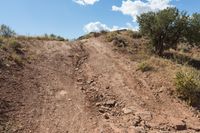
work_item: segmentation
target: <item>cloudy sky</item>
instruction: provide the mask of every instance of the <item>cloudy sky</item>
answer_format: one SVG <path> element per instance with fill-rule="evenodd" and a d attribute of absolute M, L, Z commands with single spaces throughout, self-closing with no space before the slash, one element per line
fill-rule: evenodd
<path fill-rule="evenodd" d="M 136 30 L 138 29 L 138 25 L 136 21 L 136 16 L 142 13 L 150 11 L 155 11 L 167 8 L 168 7 L 176 7 L 181 10 L 186 10 L 190 14 L 196 12 L 200 13 L 200 0 L 0 0 L 1 5 L 0 12 L 0 24 L 7 24 L 19 34 L 28 35 L 41 35 L 45 33 L 52 33 L 66 37 L 72 39 L 91 31 L 108 30 L 112 31 L 113 30 L 126 28 Z"/>

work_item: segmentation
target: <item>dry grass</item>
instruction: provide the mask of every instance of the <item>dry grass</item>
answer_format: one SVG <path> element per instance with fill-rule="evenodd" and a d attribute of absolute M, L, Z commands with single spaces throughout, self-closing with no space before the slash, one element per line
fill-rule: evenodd
<path fill-rule="evenodd" d="M 1 46 L 1 50 L 2 50 L 1 52 L 3 53 L 0 58 L 1 58 L 1 62 L 5 62 L 3 64 L 7 66 L 9 66 L 14 63 L 15 64 L 20 65 L 18 66 L 22 66 L 26 60 L 25 52 L 24 49 L 25 49 L 24 45 L 22 45 L 20 41 L 17 40 L 19 39 L 13 38 L 4 38 L 4 40 Z"/>

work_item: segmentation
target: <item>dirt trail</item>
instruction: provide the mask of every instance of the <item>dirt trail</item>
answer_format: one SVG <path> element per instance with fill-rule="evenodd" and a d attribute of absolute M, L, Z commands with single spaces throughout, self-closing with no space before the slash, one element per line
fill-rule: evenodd
<path fill-rule="evenodd" d="M 95 132 L 100 133 L 131 132 L 129 133 L 140 132 L 162 132 L 166 131 L 171 132 L 200 132 L 200 121 L 192 111 L 185 105 L 178 100 L 169 95 L 168 88 L 173 87 L 163 74 L 146 73 L 146 74 L 137 71 L 137 63 L 129 60 L 126 56 L 113 51 L 111 46 L 102 42 L 98 39 L 89 39 L 66 44 L 54 41 L 45 41 L 42 45 L 38 45 L 39 42 L 32 42 L 30 47 L 36 58 L 33 63 L 25 65 L 24 69 L 18 71 L 12 70 L 5 72 L 1 71 L 1 75 L 5 75 L 3 79 L 1 76 L 1 95 L 1 100 L 10 108 L 1 113 L 5 117 L 9 117 L 14 122 L 4 125 L 5 128 L 0 130 L 9 132 L 26 133 L 30 132 L 39 133 L 91 133 Z"/>
<path fill-rule="evenodd" d="M 84 65 L 84 69 L 85 73 L 90 80 L 94 77 L 95 85 L 90 88 L 96 90 L 97 88 L 99 94 L 105 96 L 105 99 L 97 99 L 96 103 L 108 100 L 114 99 L 119 104 L 108 112 L 110 118 L 107 120 L 113 132 L 118 132 L 134 131 L 141 130 L 142 132 L 146 131 L 150 132 L 152 129 L 153 131 L 168 130 L 173 131 L 180 130 L 179 127 L 184 129 L 185 123 L 188 129 L 194 129 L 189 131 L 191 132 L 199 131 L 200 123 L 199 119 L 196 117 L 192 117 L 195 115 L 185 105 L 181 104 L 178 100 L 171 97 L 168 91 L 168 88 L 173 87 L 163 73 L 155 75 L 156 74 L 148 74 L 142 73 L 137 71 L 137 63 L 132 61 L 124 55 L 113 52 L 112 47 L 109 45 L 98 40 L 98 39 L 86 41 L 85 47 L 89 51 L 90 55 L 88 60 Z M 137 121 L 139 115 L 138 124 L 135 124 L 139 127 L 133 127 L 133 123 Z M 99 106 L 97 110 L 102 109 Z"/>

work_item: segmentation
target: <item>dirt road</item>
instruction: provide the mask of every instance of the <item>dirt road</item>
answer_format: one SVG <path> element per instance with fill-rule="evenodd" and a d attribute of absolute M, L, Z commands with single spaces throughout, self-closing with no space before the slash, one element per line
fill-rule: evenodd
<path fill-rule="evenodd" d="M 2 122 L 0 131 L 22 133 L 82 133 L 108 133 L 161 132 L 200 132 L 200 121 L 196 114 L 188 106 L 177 99 L 171 96 L 169 90 L 173 87 L 172 83 L 168 79 L 168 74 L 161 69 L 157 72 L 151 72 L 143 73 L 137 70 L 137 63 L 131 60 L 125 55 L 113 51 L 112 46 L 97 39 L 93 39 L 78 41 L 72 43 L 68 43 L 52 41 L 46 41 L 38 45 L 39 42 L 31 42 L 30 49 L 35 58 L 32 63 L 28 64 L 22 69 L 13 68 L 5 71 L 1 70 L 0 87 L 1 105 L 5 105 L 1 107 L 1 118 L 5 118 Z"/>

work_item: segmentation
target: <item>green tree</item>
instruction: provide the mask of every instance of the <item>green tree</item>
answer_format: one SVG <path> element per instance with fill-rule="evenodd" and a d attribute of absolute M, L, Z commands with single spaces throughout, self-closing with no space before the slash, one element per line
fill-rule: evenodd
<path fill-rule="evenodd" d="M 144 13 L 137 17 L 137 20 L 139 24 L 140 30 L 143 35 L 147 35 L 151 40 L 154 52 L 159 55 L 162 55 L 164 51 L 165 50 L 171 48 L 176 48 L 178 43 L 183 36 L 183 34 L 186 29 L 188 21 L 188 17 L 186 12 L 178 12 L 180 11 L 176 8 L 169 8 L 156 12 L 152 12 Z"/>
<path fill-rule="evenodd" d="M 187 29 L 186 35 L 187 41 L 191 44 L 197 45 L 200 46 L 200 14 L 196 13 L 194 13 L 189 19 L 189 23 Z"/>
<path fill-rule="evenodd" d="M 9 27 L 3 24 L 3 25 L 0 26 L 0 36 L 7 37 L 11 37 L 17 34 Z"/>

